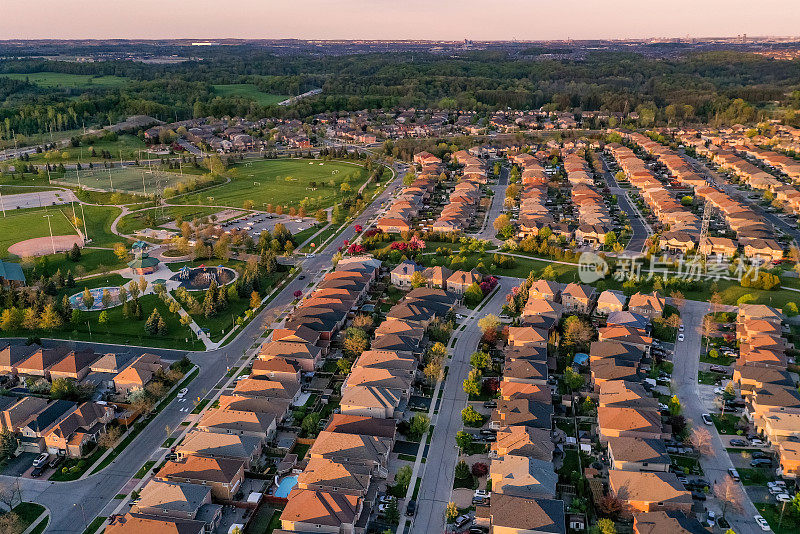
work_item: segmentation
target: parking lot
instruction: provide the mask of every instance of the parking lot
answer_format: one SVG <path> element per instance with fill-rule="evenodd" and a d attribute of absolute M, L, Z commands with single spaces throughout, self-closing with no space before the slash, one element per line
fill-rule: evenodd
<path fill-rule="evenodd" d="M 224 230 L 246 230 L 250 236 L 257 240 L 262 231 L 267 230 L 272 231 L 277 223 L 281 223 L 285 225 L 289 232 L 293 235 L 312 227 L 316 224 L 316 219 L 309 217 L 302 218 L 298 217 L 291 217 L 287 215 L 261 214 L 251 214 L 246 216 L 225 222 L 220 225 Z"/>

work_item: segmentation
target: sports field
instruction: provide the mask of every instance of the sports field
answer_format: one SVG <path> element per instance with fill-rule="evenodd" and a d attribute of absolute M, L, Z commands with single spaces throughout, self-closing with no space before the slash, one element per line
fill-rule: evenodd
<path fill-rule="evenodd" d="M 51 72 L 38 72 L 34 73 L 10 73 L 2 74 L 2 76 L 18 80 L 26 80 L 34 84 L 47 88 L 81 89 L 92 88 L 106 88 L 119 86 L 127 82 L 125 78 L 114 76 L 98 76 L 70 74 Z"/>
<path fill-rule="evenodd" d="M 49 237 L 50 233 L 48 226 L 48 221 L 45 215 L 52 215 L 51 220 L 53 235 L 75 235 L 76 231 L 64 213 L 57 207 L 26 209 L 12 211 L 8 210 L 4 218 L 0 212 L 0 257 L 8 256 L 8 248 L 15 243 L 29 239 L 44 237 Z"/>
<path fill-rule="evenodd" d="M 252 200 L 255 209 L 264 209 L 266 204 L 289 206 L 298 206 L 301 200 L 307 197 L 315 201 L 314 208 L 331 206 L 342 198 L 341 185 L 347 180 L 352 191 L 357 191 L 365 179 L 362 175 L 362 167 L 347 163 L 300 160 L 257 160 L 238 165 L 228 171 L 231 181 L 225 184 L 200 192 L 174 198 L 170 203 L 215 205 L 241 208 L 245 201 Z"/>
<path fill-rule="evenodd" d="M 158 193 L 164 188 L 174 186 L 183 179 L 180 173 L 155 170 L 151 170 L 144 166 L 131 166 L 122 168 L 116 167 L 109 169 L 98 168 L 86 169 L 80 171 L 70 170 L 66 172 L 60 181 L 89 188 L 128 192 L 148 195 Z"/>
<path fill-rule="evenodd" d="M 230 96 L 248 98 L 253 100 L 260 105 L 265 106 L 274 105 L 291 97 L 284 95 L 278 95 L 266 93 L 261 91 L 253 84 L 222 84 L 213 86 L 213 92 L 219 96 L 226 97 Z"/>

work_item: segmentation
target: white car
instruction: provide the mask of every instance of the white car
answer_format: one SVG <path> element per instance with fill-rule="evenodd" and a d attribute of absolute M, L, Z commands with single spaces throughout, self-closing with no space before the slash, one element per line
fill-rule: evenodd
<path fill-rule="evenodd" d="M 718 387 L 714 388 L 714 394 L 717 395 L 722 395 L 725 391 L 725 389 L 721 387 Z"/>
<path fill-rule="evenodd" d="M 763 531 L 771 531 L 771 529 L 769 525 L 765 519 L 761 516 L 759 515 L 755 515 L 754 518 L 755 521 L 761 529 Z"/>
<path fill-rule="evenodd" d="M 680 324 L 679 328 L 679 332 L 684 332 L 685 328 L 684 324 Z"/>
<path fill-rule="evenodd" d="M 762 440 L 758 439 L 752 439 L 751 441 L 751 445 L 753 446 L 760 447 L 764 446 L 764 442 Z"/>
<path fill-rule="evenodd" d="M 184 398 L 185 396 L 188 392 L 188 388 L 184 388 L 180 390 L 177 395 L 177 398 Z"/>
<path fill-rule="evenodd" d="M 780 493 L 775 496 L 775 499 L 779 502 L 788 502 L 792 501 L 792 497 L 789 494 L 785 493 Z"/>
<path fill-rule="evenodd" d="M 705 413 L 701 416 L 703 420 L 703 422 L 707 425 L 713 425 L 713 421 L 711 418 L 710 414 Z"/>
<path fill-rule="evenodd" d="M 683 342 L 685 338 L 684 339 L 684 334 L 679 334 L 677 339 L 679 342 Z"/>

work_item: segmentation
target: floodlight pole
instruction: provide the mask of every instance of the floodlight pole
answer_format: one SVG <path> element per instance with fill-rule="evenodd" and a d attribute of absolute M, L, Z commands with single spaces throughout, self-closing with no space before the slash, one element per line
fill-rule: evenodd
<path fill-rule="evenodd" d="M 4 206 L 4 202 L 2 197 L 2 193 L 0 191 L 0 209 L 2 209 L 4 219 L 6 216 L 6 211 Z"/>
<path fill-rule="evenodd" d="M 52 230 L 51 220 L 52 214 L 48 214 L 43 216 L 44 217 L 48 220 L 49 232 L 50 232 L 52 251 L 53 249 L 53 254 L 56 254 L 55 246 L 54 242 L 54 238 Z"/>

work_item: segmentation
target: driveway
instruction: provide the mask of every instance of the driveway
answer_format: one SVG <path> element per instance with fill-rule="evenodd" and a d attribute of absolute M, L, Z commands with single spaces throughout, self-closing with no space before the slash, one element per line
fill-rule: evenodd
<path fill-rule="evenodd" d="M 684 341 L 676 344 L 673 358 L 674 370 L 672 377 L 672 385 L 680 400 L 687 423 L 690 427 L 707 428 L 711 432 L 714 454 L 710 456 L 701 456 L 700 461 L 708 481 L 712 483 L 723 480 L 727 475 L 727 470 L 733 466 L 722 439 L 713 427 L 705 426 L 700 415 L 709 412 L 713 404 L 713 387 L 710 396 L 707 391 L 710 387 L 698 385 L 697 378 L 701 345 L 701 327 L 703 318 L 710 310 L 710 303 L 687 300 L 680 311 L 683 322 L 686 326 Z M 740 514 L 728 507 L 726 517 L 731 523 L 736 534 L 757 534 L 760 530 L 751 518 L 758 513 L 752 502 L 742 489 L 744 513 Z M 722 511 L 722 504 L 710 498 L 707 507 L 716 511 Z"/>

